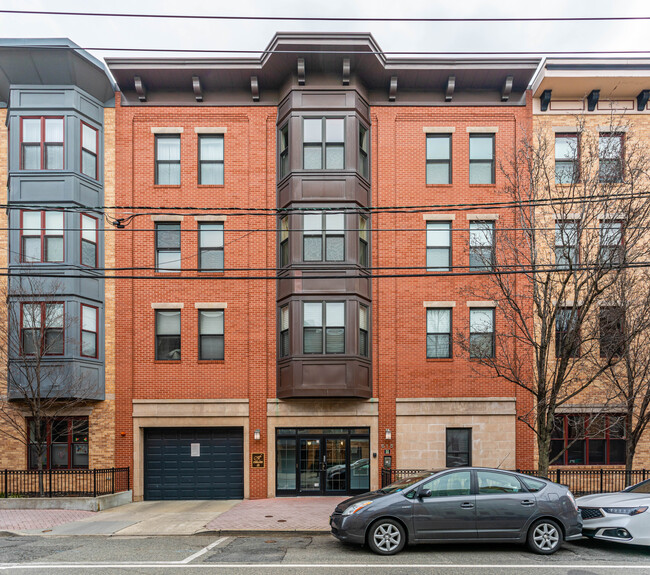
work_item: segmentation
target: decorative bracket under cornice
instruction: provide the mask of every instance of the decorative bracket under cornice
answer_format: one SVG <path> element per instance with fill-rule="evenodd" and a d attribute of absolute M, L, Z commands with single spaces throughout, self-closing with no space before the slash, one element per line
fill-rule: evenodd
<path fill-rule="evenodd" d="M 392 76 L 390 80 L 389 94 L 388 98 L 390 102 L 392 102 L 396 101 L 397 87 L 397 80 L 398 80 L 397 76 Z"/>
<path fill-rule="evenodd" d="M 259 88 L 258 77 L 256 76 L 251 76 L 250 80 L 251 84 L 251 92 L 252 98 L 254 102 L 258 102 L 260 98 L 259 93 Z"/>
<path fill-rule="evenodd" d="M 203 102 L 203 96 L 202 89 L 199 76 L 197 75 L 192 75 L 192 81 L 193 91 L 197 102 Z"/>
<path fill-rule="evenodd" d="M 455 86 L 456 79 L 454 75 L 452 75 L 448 77 L 448 78 L 445 96 L 445 101 L 447 102 L 451 102 L 454 94 Z"/>
<path fill-rule="evenodd" d="M 136 92 L 138 96 L 140 102 L 145 102 L 147 98 L 146 97 L 146 89 L 144 84 L 140 76 L 134 76 L 134 83 Z"/>
<path fill-rule="evenodd" d="M 305 85 L 306 81 L 305 62 L 304 58 L 298 58 L 297 62 L 298 84 L 302 86 L 303 85 Z"/>
<path fill-rule="evenodd" d="M 509 100 L 512 90 L 514 81 L 514 77 L 512 75 L 508 75 L 505 80 L 504 85 L 502 90 L 501 99 L 502 102 L 506 102 Z"/>
<path fill-rule="evenodd" d="M 593 111 L 594 111 L 598 102 L 599 98 L 600 90 L 592 90 L 588 96 L 587 97 L 588 111 L 592 112 Z"/>
<path fill-rule="evenodd" d="M 343 58 L 342 80 L 343 85 L 345 86 L 349 85 L 350 81 L 350 71 L 351 67 L 349 58 L 345 58 L 344 60 Z"/>
<path fill-rule="evenodd" d="M 540 98 L 540 110 L 543 112 L 547 111 L 548 107 L 550 103 L 551 99 L 552 90 L 544 90 L 541 95 Z"/>
<path fill-rule="evenodd" d="M 637 111 L 644 111 L 650 98 L 650 90 L 642 90 L 637 97 Z"/>

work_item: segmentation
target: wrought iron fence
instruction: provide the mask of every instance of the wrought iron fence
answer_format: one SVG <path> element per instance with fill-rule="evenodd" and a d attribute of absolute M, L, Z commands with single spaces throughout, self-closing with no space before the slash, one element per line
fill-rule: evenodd
<path fill-rule="evenodd" d="M 650 478 L 650 470 L 643 469 L 630 471 L 615 469 L 601 469 L 554 469 L 549 471 L 547 478 L 555 482 L 567 485 L 576 496 L 580 496 L 595 493 L 621 491 L 626 487 Z M 382 488 L 400 479 L 429 470 L 403 469 L 391 469 L 383 468 L 381 478 Z M 539 476 L 537 470 L 515 470 L 518 472 L 533 476 Z"/>
<path fill-rule="evenodd" d="M 0 476 L 0 497 L 39 497 L 42 490 L 43 497 L 94 497 L 130 490 L 130 468 L 112 468 L 107 469 L 37 470 L 4 470 Z"/>

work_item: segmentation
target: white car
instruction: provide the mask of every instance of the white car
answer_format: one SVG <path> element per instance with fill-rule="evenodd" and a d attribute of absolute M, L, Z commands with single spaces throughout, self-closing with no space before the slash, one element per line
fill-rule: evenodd
<path fill-rule="evenodd" d="M 583 518 L 583 535 L 592 538 L 638 545 L 650 545 L 650 479 L 615 493 L 606 493 L 590 495 L 578 498 L 577 502 Z"/>

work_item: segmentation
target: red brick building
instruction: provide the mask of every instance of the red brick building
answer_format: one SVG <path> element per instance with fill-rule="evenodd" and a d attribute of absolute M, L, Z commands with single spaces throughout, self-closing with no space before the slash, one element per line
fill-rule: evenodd
<path fill-rule="evenodd" d="M 495 228 L 509 225 L 508 211 L 471 206 L 499 201 L 500 164 L 512 158 L 518 138 L 532 127 L 531 99 L 526 89 L 538 64 L 537 60 L 389 60 L 367 34 L 278 34 L 260 59 L 112 59 L 107 62 L 120 88 L 116 101 L 116 204 L 123 229 L 116 231 L 115 259 L 123 277 L 116 281 L 116 466 L 132 466 L 135 499 L 223 498 L 355 493 L 378 487 L 381 467 L 426 468 L 467 464 L 527 468 L 533 465 L 533 440 L 516 418 L 531 408 L 515 387 L 479 371 L 470 354 L 492 353 L 499 331 L 508 329 L 494 304 L 471 296 L 481 277 L 456 273 L 490 266 Z M 470 349 L 464 351 L 455 341 L 457 332 L 470 334 Z"/>

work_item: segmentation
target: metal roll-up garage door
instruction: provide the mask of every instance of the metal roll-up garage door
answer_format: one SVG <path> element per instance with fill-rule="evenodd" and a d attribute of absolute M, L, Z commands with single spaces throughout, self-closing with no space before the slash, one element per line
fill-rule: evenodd
<path fill-rule="evenodd" d="M 243 428 L 146 428 L 144 439 L 144 500 L 242 499 L 244 492 L 243 455 Z"/>

